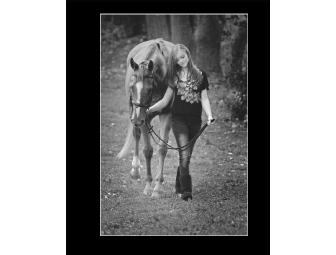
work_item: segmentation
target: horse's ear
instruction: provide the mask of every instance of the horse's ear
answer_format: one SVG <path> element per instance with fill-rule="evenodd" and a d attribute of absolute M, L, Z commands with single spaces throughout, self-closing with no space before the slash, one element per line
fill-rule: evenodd
<path fill-rule="evenodd" d="M 153 69 L 154 65 L 152 60 L 150 60 L 148 66 L 148 70 L 151 72 Z"/>
<path fill-rule="evenodd" d="M 136 71 L 139 67 L 137 63 L 132 59 L 134 58 L 131 58 L 130 63 L 133 70 Z"/>

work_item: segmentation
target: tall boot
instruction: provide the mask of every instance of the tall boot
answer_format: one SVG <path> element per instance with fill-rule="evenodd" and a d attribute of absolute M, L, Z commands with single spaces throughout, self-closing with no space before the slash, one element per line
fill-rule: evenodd
<path fill-rule="evenodd" d="M 180 197 L 184 200 L 192 199 L 192 180 L 190 175 L 188 169 L 181 167 L 180 168 L 180 178 L 179 176 L 181 190 L 182 196 Z"/>
<path fill-rule="evenodd" d="M 178 166 L 176 175 L 175 188 L 175 192 L 176 194 L 180 194 L 182 193 L 181 191 L 180 178 L 179 180 L 180 176 L 180 166 L 179 168 Z"/>

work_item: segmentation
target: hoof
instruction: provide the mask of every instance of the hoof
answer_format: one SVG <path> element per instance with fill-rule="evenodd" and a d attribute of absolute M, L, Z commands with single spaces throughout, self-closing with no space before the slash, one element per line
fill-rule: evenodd
<path fill-rule="evenodd" d="M 151 195 L 150 194 L 150 191 L 148 189 L 144 189 L 143 194 L 147 196 Z"/>
<path fill-rule="evenodd" d="M 162 197 L 163 193 L 163 190 L 162 183 L 158 182 L 156 182 L 152 195 L 153 198 L 158 198 Z"/>
<path fill-rule="evenodd" d="M 146 186 L 143 192 L 143 194 L 148 195 L 146 196 L 150 195 L 150 184 L 146 184 Z"/>
<path fill-rule="evenodd" d="M 140 180 L 141 177 L 138 170 L 132 169 L 130 173 L 131 178 L 136 180 Z"/>
<path fill-rule="evenodd" d="M 153 191 L 152 195 L 151 196 L 152 198 L 156 198 L 156 199 L 161 197 L 161 196 L 160 192 L 156 191 Z"/>
<path fill-rule="evenodd" d="M 140 175 L 138 174 L 134 175 L 130 174 L 130 177 L 135 180 L 140 181 Z"/>

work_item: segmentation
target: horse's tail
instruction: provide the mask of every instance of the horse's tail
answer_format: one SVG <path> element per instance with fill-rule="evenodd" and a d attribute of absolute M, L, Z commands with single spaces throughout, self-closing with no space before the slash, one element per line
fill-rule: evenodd
<path fill-rule="evenodd" d="M 120 152 L 118 153 L 117 158 L 120 159 L 124 157 L 128 154 L 132 144 L 133 138 L 133 126 L 131 122 L 129 122 L 129 124 L 126 139 L 124 144 Z"/>

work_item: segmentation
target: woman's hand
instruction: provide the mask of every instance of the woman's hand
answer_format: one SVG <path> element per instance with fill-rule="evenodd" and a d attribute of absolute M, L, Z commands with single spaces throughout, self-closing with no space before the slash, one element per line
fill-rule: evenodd
<path fill-rule="evenodd" d="M 207 125 L 210 125 L 214 123 L 215 119 L 211 116 L 209 116 L 207 121 Z"/>
<path fill-rule="evenodd" d="M 173 95 L 173 90 L 172 88 L 168 86 L 166 91 L 164 97 L 156 103 L 150 107 L 146 111 L 147 114 L 154 112 L 158 112 L 162 110 L 168 104 L 171 99 Z"/>
<path fill-rule="evenodd" d="M 202 107 L 207 117 L 208 115 L 207 125 L 211 125 L 214 121 L 215 120 L 212 116 L 211 108 L 210 106 L 210 102 L 207 94 L 207 90 L 205 89 L 203 89 L 201 93 L 201 99 Z"/>

